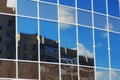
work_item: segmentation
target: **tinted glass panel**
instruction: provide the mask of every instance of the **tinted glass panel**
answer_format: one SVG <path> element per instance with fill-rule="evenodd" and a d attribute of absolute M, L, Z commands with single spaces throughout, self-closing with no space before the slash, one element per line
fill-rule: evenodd
<path fill-rule="evenodd" d="M 59 3 L 63 5 L 71 6 L 74 7 L 75 5 L 75 0 L 59 0 Z"/>
<path fill-rule="evenodd" d="M 50 64 L 41 64 L 40 68 L 41 72 L 41 80 L 59 80 L 59 66 L 58 65 Z"/>
<path fill-rule="evenodd" d="M 40 10 L 39 9 L 40 14 L 40 18 L 44 18 L 48 19 L 57 20 L 58 19 L 57 16 L 57 7 L 58 6 L 54 5 L 43 3 L 40 2 L 39 8 Z"/>
<path fill-rule="evenodd" d="M 18 65 L 18 76 L 19 78 L 32 79 L 38 79 L 38 64 L 36 63 L 31 63 L 23 62 L 19 62 Z"/>
<path fill-rule="evenodd" d="M 106 0 L 93 0 L 94 7 L 94 11 L 102 13 L 104 13 L 105 15 L 106 11 Z M 101 5 L 102 5 L 102 6 L 101 7 Z"/>
<path fill-rule="evenodd" d="M 57 0 L 41 0 L 39 1 L 44 1 L 48 2 L 57 3 Z"/>
<path fill-rule="evenodd" d="M 114 16 L 119 17 L 120 16 L 119 13 L 119 0 L 108 0 L 108 14 Z M 114 11 L 113 12 L 113 10 L 114 10 Z"/>
<path fill-rule="evenodd" d="M 15 14 L 16 2 L 16 0 L 0 0 L 0 12 L 6 13 Z"/>
<path fill-rule="evenodd" d="M 120 78 L 120 71 L 118 71 L 112 70 L 111 73 L 111 80 L 119 80 Z"/>
<path fill-rule="evenodd" d="M 88 26 L 92 26 L 92 14 L 89 12 L 78 10 L 78 24 L 87 25 Z"/>
<path fill-rule="evenodd" d="M 97 28 L 106 29 L 107 21 L 107 20 L 106 16 L 98 14 L 94 14 L 94 26 Z"/>
<path fill-rule="evenodd" d="M 77 0 L 77 4 L 78 8 L 83 8 L 84 9 L 91 10 L 91 0 L 83 0 L 85 1 L 81 0 Z"/>
<path fill-rule="evenodd" d="M 40 39 L 41 43 L 40 44 L 40 50 L 41 48 L 40 52 L 41 50 L 40 56 L 41 54 L 41 61 L 54 62 L 58 62 L 59 59 L 58 56 L 59 58 L 58 54 L 59 50 L 58 49 L 58 23 L 50 21 L 40 20 Z"/>
<path fill-rule="evenodd" d="M 116 69 L 120 69 L 120 62 L 119 64 L 120 59 L 119 56 L 120 56 L 119 52 L 120 52 L 119 46 L 120 48 L 120 35 L 119 34 L 111 33 L 110 34 L 110 49 L 111 47 L 110 51 L 111 63 L 111 67 Z"/>
<path fill-rule="evenodd" d="M 61 68 L 61 80 L 78 80 L 78 72 L 76 71 L 78 71 L 76 66 L 66 65 L 62 65 Z"/>
<path fill-rule="evenodd" d="M 71 23 L 75 23 L 76 22 L 75 19 L 75 10 L 71 8 L 60 6 L 59 9 L 59 21 L 62 22 Z"/>
<path fill-rule="evenodd" d="M 76 26 L 67 24 L 62 24 L 61 22 L 60 27 L 60 37 L 61 43 L 60 41 L 61 48 L 60 46 L 61 52 L 61 61 L 62 63 L 75 64 L 77 63 L 77 59 L 76 46 Z"/>
<path fill-rule="evenodd" d="M 13 59 L 15 59 L 16 55 L 16 49 L 15 44 L 16 46 L 15 37 L 15 17 L 11 16 L 0 15 L 0 24 L 2 27 L 0 30 L 0 35 L 1 39 L 0 46 L 1 53 L 0 54 L 0 58 Z"/>
<path fill-rule="evenodd" d="M 80 80 L 95 80 L 94 77 L 94 69 L 92 68 L 84 67 L 80 67 Z"/>
<path fill-rule="evenodd" d="M 18 58 L 22 60 L 38 60 L 38 48 L 37 33 L 38 35 L 37 28 L 38 30 L 37 25 L 37 20 L 36 19 L 32 19 L 28 18 L 18 17 Z"/>
<path fill-rule="evenodd" d="M 17 7 L 18 12 L 19 13 L 17 14 L 30 16 L 37 17 L 37 3 L 33 1 L 27 0 L 19 0 L 17 1 L 17 5 L 18 9 Z"/>
<path fill-rule="evenodd" d="M 15 78 L 16 76 L 16 66 L 15 62 L 5 61 L 0 61 L 0 77 L 7 78 Z M 1 78 L 1 80 L 2 80 L 2 79 Z"/>
<path fill-rule="evenodd" d="M 79 41 L 78 48 L 79 62 L 80 65 L 83 65 L 94 66 L 94 55 L 93 50 L 92 37 L 92 29 L 87 28 L 79 26 L 78 29 L 78 43 Z"/>
<path fill-rule="evenodd" d="M 96 56 L 96 66 L 101 67 L 109 67 L 108 54 L 108 38 L 107 40 L 108 36 L 107 38 L 107 32 L 98 30 L 95 30 L 95 42 L 96 48 L 95 46 Z"/>

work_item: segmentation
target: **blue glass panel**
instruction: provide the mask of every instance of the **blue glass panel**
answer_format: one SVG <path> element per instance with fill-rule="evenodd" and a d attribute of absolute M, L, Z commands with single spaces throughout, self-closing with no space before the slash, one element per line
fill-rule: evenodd
<path fill-rule="evenodd" d="M 57 13 L 57 7 L 58 6 L 54 5 L 43 3 L 40 2 L 40 18 L 44 18 L 48 19 L 57 20 L 58 19 L 57 16 L 58 16 Z"/>
<path fill-rule="evenodd" d="M 78 0 L 77 3 L 78 8 L 83 8 L 84 9 L 91 10 L 91 0 L 83 0 L 85 1 L 81 0 Z"/>
<path fill-rule="evenodd" d="M 111 33 L 110 34 L 110 53 L 111 63 L 111 67 L 115 69 L 120 69 L 120 61 L 119 63 L 120 59 L 120 52 L 119 54 L 120 50 L 120 35 L 119 34 Z"/>
<path fill-rule="evenodd" d="M 17 8 L 18 12 L 17 10 L 18 14 L 23 15 L 30 16 L 37 17 L 37 2 L 26 0 L 18 0 L 17 3 Z"/>
<path fill-rule="evenodd" d="M 78 10 L 78 24 L 87 25 L 88 26 L 92 26 L 92 13 L 84 11 Z"/>
<path fill-rule="evenodd" d="M 75 7 L 75 0 L 59 0 L 59 2 L 60 4 L 70 6 Z"/>
<path fill-rule="evenodd" d="M 44 1 L 48 2 L 57 3 L 57 0 L 41 0 L 39 1 Z"/>
<path fill-rule="evenodd" d="M 111 80 L 119 80 L 120 78 L 120 71 L 115 70 L 111 70 Z"/>
<path fill-rule="evenodd" d="M 119 13 L 119 0 L 108 0 L 108 14 L 114 16 L 119 17 L 120 16 Z"/>
<path fill-rule="evenodd" d="M 108 68 L 109 67 L 108 54 L 108 45 L 107 32 L 98 30 L 95 30 L 95 42 L 96 48 L 95 46 L 96 54 L 95 52 L 96 56 L 96 66 L 99 67 L 107 67 Z M 102 60 L 102 58 L 103 58 L 103 59 Z"/>
<path fill-rule="evenodd" d="M 94 11 L 98 12 L 103 13 L 105 14 L 106 12 L 106 0 L 93 0 L 94 10 Z M 101 5 L 102 5 L 102 6 L 101 7 Z"/>

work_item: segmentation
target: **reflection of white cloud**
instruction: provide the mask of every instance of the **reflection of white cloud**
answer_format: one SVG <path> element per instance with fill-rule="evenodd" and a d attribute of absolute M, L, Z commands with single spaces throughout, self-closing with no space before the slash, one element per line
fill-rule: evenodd
<path fill-rule="evenodd" d="M 7 7 L 11 8 L 15 8 L 16 6 L 16 0 L 7 0 Z"/>
<path fill-rule="evenodd" d="M 78 51 L 79 55 L 84 56 L 90 58 L 94 58 L 94 54 L 87 49 L 83 44 L 79 44 L 78 47 L 79 50 Z"/>
<path fill-rule="evenodd" d="M 110 22 L 109 25 L 109 30 L 113 30 L 113 26 Z"/>
<path fill-rule="evenodd" d="M 64 7 L 60 7 L 59 10 L 59 21 L 62 22 L 71 23 L 75 23 L 75 14 L 74 10 L 73 10 L 69 8 Z M 69 25 L 65 24 L 62 24 L 61 28 L 62 26 L 62 29 L 69 28 Z"/>
<path fill-rule="evenodd" d="M 96 44 L 96 47 L 102 47 L 104 45 L 100 42 Z"/>
<path fill-rule="evenodd" d="M 73 27 L 72 26 L 68 24 L 60 23 L 60 29 L 64 29 L 63 30 Z"/>
<path fill-rule="evenodd" d="M 119 74 L 115 71 L 111 71 L 112 80 L 113 79 L 120 79 L 120 74 Z"/>
<path fill-rule="evenodd" d="M 97 70 L 96 75 L 97 80 L 109 80 L 109 73 L 107 72 L 98 71 Z"/>
<path fill-rule="evenodd" d="M 97 71 L 96 73 L 97 79 L 99 79 L 103 78 L 104 74 L 103 72 Z"/>

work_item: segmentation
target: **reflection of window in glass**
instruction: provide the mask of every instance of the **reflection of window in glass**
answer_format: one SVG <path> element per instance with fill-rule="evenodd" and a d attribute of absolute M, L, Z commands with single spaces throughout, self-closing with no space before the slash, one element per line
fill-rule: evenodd
<path fill-rule="evenodd" d="M 8 26 L 13 26 L 14 24 L 13 20 L 8 20 Z"/>
<path fill-rule="evenodd" d="M 1 31 L 2 27 L 0 24 L 0 29 Z"/>
<path fill-rule="evenodd" d="M 7 31 L 7 37 L 10 37 L 11 33 L 12 32 Z"/>
<path fill-rule="evenodd" d="M 0 42 L 2 42 L 2 37 L 0 37 Z"/>

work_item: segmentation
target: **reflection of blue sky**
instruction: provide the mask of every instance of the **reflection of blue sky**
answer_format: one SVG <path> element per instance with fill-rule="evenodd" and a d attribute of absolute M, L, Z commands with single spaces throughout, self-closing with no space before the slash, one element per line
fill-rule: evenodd
<path fill-rule="evenodd" d="M 107 32 L 98 30 L 95 30 L 95 38 L 96 52 L 96 66 L 101 67 L 108 67 L 109 66 L 108 55 L 108 47 L 107 36 Z"/>
<path fill-rule="evenodd" d="M 84 25 L 92 26 L 92 14 L 89 12 L 78 10 L 78 23 Z M 84 2 L 84 1 L 83 0 L 83 2 Z"/>
<path fill-rule="evenodd" d="M 109 24 L 110 30 L 120 32 L 120 26 L 119 28 L 120 22 L 120 20 L 115 18 L 109 17 Z"/>
<path fill-rule="evenodd" d="M 76 48 L 76 27 L 72 25 L 68 25 L 69 27 L 70 28 L 62 29 L 61 27 L 60 32 L 60 37 L 61 43 L 61 47 L 70 48 L 71 49 L 72 48 Z M 60 24 L 60 27 L 65 26 L 62 24 Z"/>
<path fill-rule="evenodd" d="M 97 14 L 94 14 L 94 25 L 95 27 L 105 29 L 106 27 L 107 21 L 106 20 L 106 16 L 101 15 Z"/>
<path fill-rule="evenodd" d="M 113 71 L 115 70 L 111 71 L 111 76 L 112 80 L 120 80 L 120 71 Z"/>
<path fill-rule="evenodd" d="M 81 0 L 79 0 L 77 1 L 78 5 L 77 3 L 78 8 L 83 8 L 84 9 L 91 10 L 91 0 L 83 0 L 85 1 Z"/>
<path fill-rule="evenodd" d="M 110 15 L 114 16 L 119 17 L 119 0 L 108 0 L 108 11 L 109 15 Z M 114 11 L 113 12 L 113 10 L 114 10 Z"/>
<path fill-rule="evenodd" d="M 37 17 L 37 2 L 26 0 L 18 0 L 17 3 L 18 3 L 17 6 L 18 4 L 17 11 L 18 9 L 18 14 L 24 15 Z"/>
<path fill-rule="evenodd" d="M 72 1 L 68 0 L 59 0 L 59 3 L 63 5 L 71 6 L 74 7 L 75 5 L 75 0 L 70 0 Z"/>
<path fill-rule="evenodd" d="M 106 11 L 106 0 L 93 0 L 94 7 L 94 11 L 102 13 L 104 13 L 105 15 Z M 102 6 L 101 7 L 101 5 L 102 5 Z"/>
<path fill-rule="evenodd" d="M 39 1 L 44 1 L 48 2 L 57 3 L 57 0 L 41 0 Z"/>
<path fill-rule="evenodd" d="M 32 19 L 28 18 L 18 17 L 18 32 L 21 33 L 31 34 L 35 34 L 38 33 L 37 22 L 37 20 L 36 19 Z"/>
<path fill-rule="evenodd" d="M 59 21 L 62 22 L 73 23 L 77 22 L 75 20 L 75 9 L 65 7 L 61 6 L 59 8 Z"/>
<path fill-rule="evenodd" d="M 40 35 L 46 37 L 46 38 L 54 40 L 58 40 L 58 23 L 49 21 L 40 20 Z"/>
<path fill-rule="evenodd" d="M 91 58 L 94 58 L 93 50 L 92 37 L 92 29 L 87 28 L 83 27 L 80 27 L 79 25 L 78 30 L 78 38 L 79 46 L 78 44 L 79 51 L 78 49 L 79 55 L 80 55 Z"/>
<path fill-rule="evenodd" d="M 96 76 L 97 80 L 110 80 L 109 71 L 110 70 L 100 69 L 96 69 Z"/>
<path fill-rule="evenodd" d="M 43 3 L 40 2 L 40 17 L 43 18 L 55 20 L 59 19 L 57 17 L 57 7 L 58 6 L 54 5 Z"/>
<path fill-rule="evenodd" d="M 111 67 L 114 68 L 119 68 L 120 70 L 120 35 L 119 34 L 111 33 L 110 34 L 110 44 L 111 50 L 110 48 L 111 52 L 110 56 L 111 58 Z"/>

